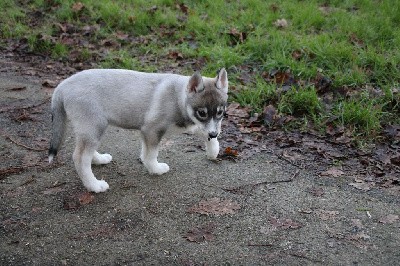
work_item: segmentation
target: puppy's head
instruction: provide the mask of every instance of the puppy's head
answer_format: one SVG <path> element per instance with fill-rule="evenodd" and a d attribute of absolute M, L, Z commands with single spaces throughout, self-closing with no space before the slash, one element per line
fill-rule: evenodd
<path fill-rule="evenodd" d="M 215 138 L 220 134 L 221 128 L 221 121 L 227 106 L 228 92 L 228 79 L 226 70 L 224 69 L 219 70 L 215 78 L 209 78 L 203 77 L 197 72 L 190 77 L 187 87 L 187 110 L 189 115 L 192 120 L 208 138 Z"/>

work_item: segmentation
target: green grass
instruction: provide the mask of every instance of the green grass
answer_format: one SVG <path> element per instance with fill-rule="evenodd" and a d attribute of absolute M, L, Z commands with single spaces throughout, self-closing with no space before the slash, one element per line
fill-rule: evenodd
<path fill-rule="evenodd" d="M 321 109 L 321 105 L 316 91 L 314 87 L 309 87 L 307 88 L 301 88 L 297 89 L 293 88 L 283 95 L 280 101 L 278 106 L 278 110 L 282 113 L 287 113 L 293 115 L 301 116 L 306 115 L 314 115 L 318 113 Z"/>
<path fill-rule="evenodd" d="M 380 105 L 374 105 L 372 100 L 365 99 L 360 100 L 356 100 L 344 101 L 338 104 L 337 108 L 335 112 L 339 119 L 339 123 L 353 130 L 357 134 L 367 134 L 373 136 L 377 134 L 381 128 L 380 121 L 382 115 L 382 111 Z"/>
<path fill-rule="evenodd" d="M 269 84 L 265 83 L 262 79 L 258 79 L 255 83 L 254 86 L 248 87 L 239 91 L 238 93 L 232 93 L 233 100 L 239 103 L 243 106 L 247 106 L 252 108 L 254 113 L 262 113 L 264 106 L 268 105 L 272 102 L 276 102 L 278 98 L 278 95 L 276 91 L 276 86 L 273 84 Z"/>
<path fill-rule="evenodd" d="M 384 0 L 316 0 L 304 1 L 294 0 L 280 1 L 250 0 L 234 1 L 212 0 L 191 1 L 187 0 L 119 0 L 109 1 L 81 0 L 82 7 L 77 9 L 75 0 L 39 0 L 25 1 L 3 0 L 0 4 L 0 47 L 5 47 L 9 41 L 26 38 L 31 52 L 46 54 L 57 60 L 68 60 L 71 53 L 79 53 L 79 60 L 89 60 L 101 67 L 113 67 L 152 71 L 172 70 L 189 75 L 198 66 L 187 63 L 203 60 L 200 66 L 203 74 L 213 76 L 217 68 L 226 67 L 229 73 L 231 83 L 241 89 L 235 92 L 232 98 L 244 105 L 252 106 L 254 112 L 260 112 L 266 104 L 272 103 L 284 114 L 298 114 L 316 120 L 331 115 L 321 103 L 319 92 L 312 85 L 317 75 L 322 75 L 331 80 L 333 94 L 344 88 L 356 91 L 360 94 L 367 85 L 386 90 L 385 95 L 372 100 L 360 102 L 344 97 L 336 99 L 338 103 L 332 109 L 342 116 L 341 123 L 364 135 L 380 130 L 379 123 L 397 123 L 399 115 L 399 94 L 389 95 L 388 91 L 400 85 L 400 1 Z M 273 69 L 289 70 L 301 84 L 300 89 L 293 89 L 281 94 L 276 91 L 279 84 L 267 82 L 259 76 Z M 58 25 L 67 26 L 73 29 L 69 34 L 90 44 L 83 47 L 70 47 L 61 41 L 63 32 Z M 250 82 L 241 85 L 238 79 L 242 67 L 252 68 L 254 74 Z M 274 22 L 282 18 L 286 19 L 289 26 L 282 28 L 275 27 Z M 183 55 L 182 63 L 168 55 L 173 51 L 178 51 Z M 111 40 L 120 45 L 103 47 L 101 42 Z M 130 37 L 125 40 L 116 39 L 117 34 L 126 34 Z M 97 26 L 86 35 L 83 29 L 88 26 Z"/>

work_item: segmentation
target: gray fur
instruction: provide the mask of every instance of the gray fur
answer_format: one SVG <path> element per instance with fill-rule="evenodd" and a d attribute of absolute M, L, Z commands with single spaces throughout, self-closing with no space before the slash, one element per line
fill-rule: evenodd
<path fill-rule="evenodd" d="M 168 165 L 157 162 L 159 141 L 167 132 L 193 129 L 205 139 L 214 138 L 206 143 L 207 156 L 211 159 L 215 159 L 218 153 L 219 145 L 216 138 L 220 132 L 222 115 L 220 110 L 224 110 L 227 102 L 228 81 L 226 72 L 223 68 L 215 78 L 204 78 L 197 72 L 191 77 L 172 74 L 157 74 L 145 73 L 127 70 L 109 69 L 94 69 L 80 72 L 61 82 L 54 92 L 52 99 L 53 126 L 49 152 L 49 162 L 55 156 L 61 145 L 65 129 L 66 119 L 71 121 L 76 137 L 76 146 L 73 157 L 76 169 L 86 188 L 91 191 L 102 192 L 108 189 L 108 184 L 103 180 L 97 180 L 91 170 L 91 163 L 102 164 L 109 163 L 112 158 L 110 154 L 99 154 L 96 150 L 108 125 L 118 126 L 123 128 L 140 130 L 142 137 L 142 148 L 141 159 L 150 173 L 163 174 L 169 170 Z M 206 110 L 206 117 L 199 117 L 198 108 Z"/>

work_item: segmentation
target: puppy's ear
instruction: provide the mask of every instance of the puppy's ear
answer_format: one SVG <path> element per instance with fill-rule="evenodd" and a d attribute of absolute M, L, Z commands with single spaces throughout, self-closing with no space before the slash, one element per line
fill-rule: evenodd
<path fill-rule="evenodd" d="M 216 87 L 221 90 L 225 93 L 229 92 L 228 91 L 228 80 L 227 73 L 224 67 L 223 69 L 222 67 L 221 71 L 220 69 L 216 78 Z"/>
<path fill-rule="evenodd" d="M 199 72 L 195 72 L 190 78 L 187 86 L 188 92 L 193 93 L 198 93 L 204 90 L 204 85 L 202 77 Z"/>

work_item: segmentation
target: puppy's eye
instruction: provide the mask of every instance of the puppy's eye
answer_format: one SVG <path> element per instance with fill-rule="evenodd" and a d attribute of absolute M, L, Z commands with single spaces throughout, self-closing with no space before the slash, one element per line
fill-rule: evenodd
<path fill-rule="evenodd" d="M 219 117 L 223 115 L 224 111 L 222 110 L 218 110 L 217 113 L 218 118 Z"/>
<path fill-rule="evenodd" d="M 204 110 L 197 110 L 197 115 L 201 118 L 207 118 L 207 112 Z"/>

